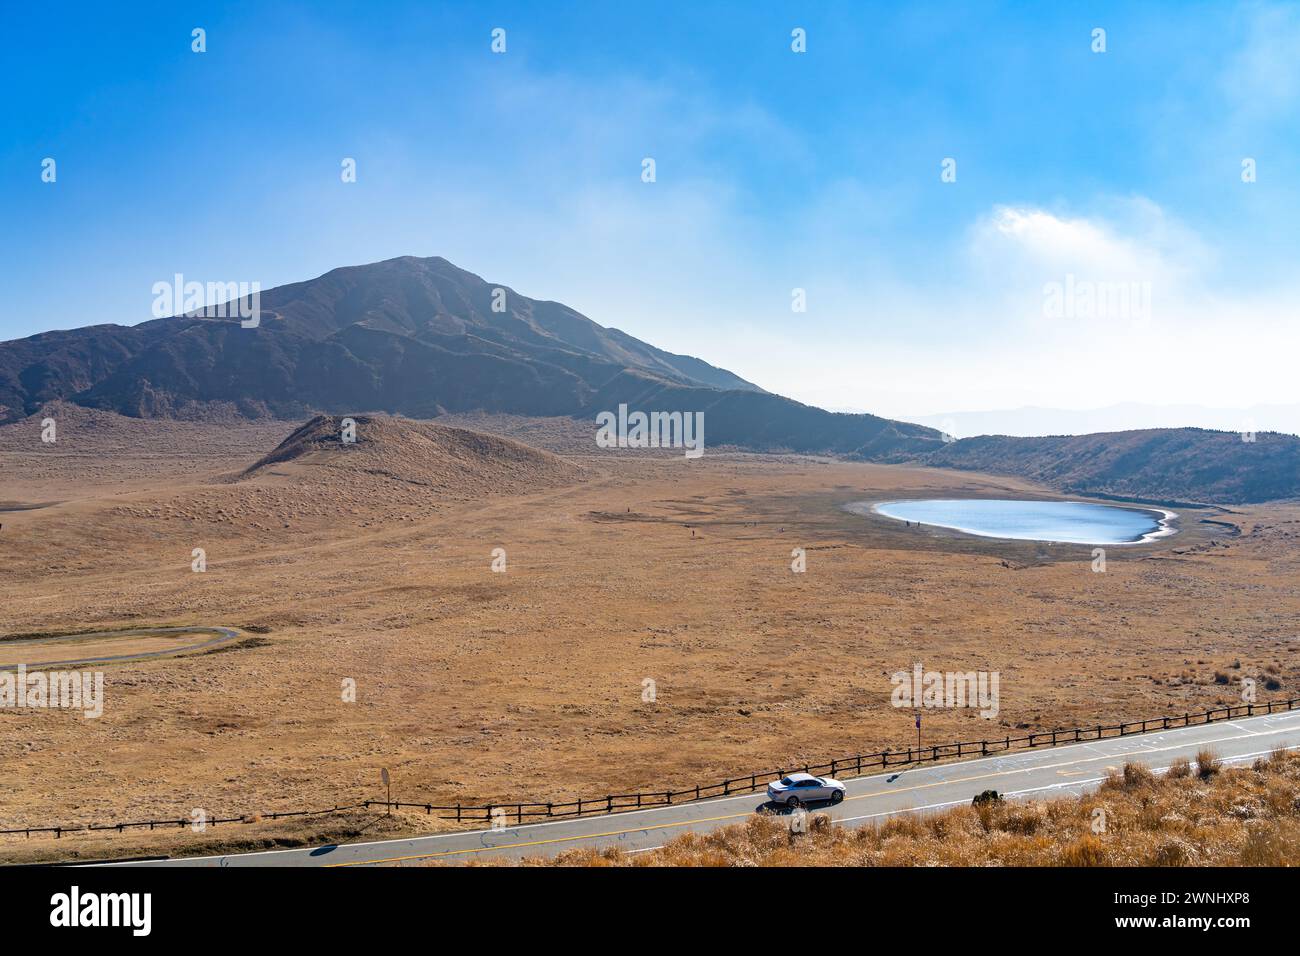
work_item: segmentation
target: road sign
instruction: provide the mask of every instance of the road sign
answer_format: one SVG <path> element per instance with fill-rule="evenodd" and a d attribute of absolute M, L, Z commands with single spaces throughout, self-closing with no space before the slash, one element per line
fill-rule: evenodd
<path fill-rule="evenodd" d="M 386 788 L 390 783 L 390 774 L 388 768 L 383 768 L 381 771 L 381 782 Z"/>

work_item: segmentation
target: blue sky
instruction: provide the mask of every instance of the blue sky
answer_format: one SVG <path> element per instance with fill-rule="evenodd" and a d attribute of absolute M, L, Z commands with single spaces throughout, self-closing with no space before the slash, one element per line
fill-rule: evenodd
<path fill-rule="evenodd" d="M 1030 404 L 1083 408 L 1125 401 L 1245 405 L 1293 400 L 1300 314 L 1300 11 L 1295 4 L 444 3 L 27 4 L 8 11 L 0 43 L 0 273 L 7 296 L 0 339 L 105 321 L 130 324 L 150 318 L 153 284 L 178 272 L 201 281 L 259 281 L 264 288 L 399 254 L 437 255 L 534 297 L 555 299 L 667 349 L 697 355 L 802 401 L 900 416 Z M 1148 289 L 1148 310 L 1083 318 L 1045 314 L 1046 286 L 1069 277 Z M 357 183 L 340 182 L 342 158 L 357 159 Z M 207 30 L 207 53 L 190 52 L 192 28 Z M 642 158 L 656 159 L 657 182 L 641 182 Z M 807 30 L 807 53 L 791 51 L 793 28 Z M 506 54 L 489 49 L 495 27 L 506 29 Z M 43 158 L 57 161 L 57 182 L 41 182 Z M 1255 159 L 1258 180 L 1242 183 L 1242 159 Z M 943 159 L 956 159 L 956 182 L 940 181 Z M 806 290 L 807 312 L 791 311 L 793 289 Z M 1096 27 L 1106 30 L 1106 52 L 1091 50 Z"/>

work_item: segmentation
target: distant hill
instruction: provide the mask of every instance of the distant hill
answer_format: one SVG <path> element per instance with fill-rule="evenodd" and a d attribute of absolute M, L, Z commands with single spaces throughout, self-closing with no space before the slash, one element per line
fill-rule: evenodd
<path fill-rule="evenodd" d="M 1011 409 L 946 413 L 908 417 L 909 421 L 937 428 L 958 438 L 985 435 L 1033 436 L 1081 435 L 1105 432 L 1190 427 L 1232 432 L 1252 431 L 1257 432 L 1271 431 L 1300 436 L 1300 403 L 1259 405 L 1236 409 L 1187 404 L 1161 405 L 1126 402 L 1087 410 L 1061 409 L 1030 406 Z"/>
<path fill-rule="evenodd" d="M 398 483 L 444 493 L 462 494 L 480 489 L 519 492 L 573 481 L 583 476 L 581 467 L 559 456 L 503 437 L 428 422 L 381 416 L 354 416 L 354 442 L 344 442 L 341 417 L 316 416 L 289 435 L 272 451 L 237 476 L 238 481 L 288 475 L 297 484 L 343 487 L 352 496 L 372 485 Z"/>
<path fill-rule="evenodd" d="M 1243 503 L 1293 497 L 1300 493 L 1300 439 L 1272 432 L 1256 434 L 1254 442 L 1245 442 L 1239 433 L 1186 428 L 1130 431 L 1077 436 L 1031 437 L 984 436 L 956 441 L 926 456 L 927 465 L 1018 475 L 1070 492 L 1177 501 Z"/>
<path fill-rule="evenodd" d="M 420 419 L 467 413 L 588 419 L 626 403 L 632 410 L 705 412 L 705 444 L 805 453 L 827 453 L 880 462 L 914 462 L 1024 476 L 1070 492 L 1229 503 L 1300 497 L 1300 438 L 1263 432 L 1253 445 L 1234 433 L 1168 429 L 1055 438 L 972 438 L 945 445 L 938 430 L 866 414 L 833 413 L 784 398 L 697 358 L 665 352 L 616 329 L 604 327 L 562 304 L 532 299 L 456 267 L 443 258 L 402 258 L 333 270 L 318 278 L 265 291 L 260 326 L 245 330 L 238 321 L 185 315 L 124 327 L 111 324 L 47 333 L 0 344 L 0 424 L 21 421 L 57 401 L 144 418 L 271 417 L 293 419 L 374 412 Z"/>

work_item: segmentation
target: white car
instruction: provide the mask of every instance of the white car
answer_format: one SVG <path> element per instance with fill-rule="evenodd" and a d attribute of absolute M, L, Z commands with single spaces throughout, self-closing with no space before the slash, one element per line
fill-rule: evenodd
<path fill-rule="evenodd" d="M 837 804 L 843 800 L 846 788 L 844 784 L 830 777 L 817 777 L 803 772 L 790 774 L 768 785 L 767 794 L 770 802 L 777 805 L 795 807 L 812 802 L 825 801 Z"/>

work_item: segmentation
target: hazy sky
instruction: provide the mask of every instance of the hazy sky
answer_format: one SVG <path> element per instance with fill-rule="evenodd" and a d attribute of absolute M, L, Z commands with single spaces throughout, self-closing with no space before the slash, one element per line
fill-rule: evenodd
<path fill-rule="evenodd" d="M 0 339 L 99 322 L 137 323 L 150 317 L 153 284 L 178 272 L 198 281 L 260 281 L 264 288 L 399 254 L 436 255 L 533 297 L 554 299 L 669 350 L 694 354 L 801 401 L 897 416 L 1026 405 L 1085 408 L 1128 401 L 1236 406 L 1297 400 L 1300 312 L 1300 11 L 1295 4 L 450 3 L 12 4 L 0 37 L 0 272 L 6 299 Z M 1088 315 L 1088 295 L 1128 291 L 1124 304 Z M 341 182 L 340 163 L 355 158 L 358 182 Z M 193 28 L 206 29 L 207 53 L 191 52 Z M 506 53 L 491 52 L 492 29 L 506 29 Z M 56 159 L 57 182 L 41 182 L 43 158 Z M 794 28 L 806 30 L 807 53 L 791 51 Z M 657 182 L 642 182 L 643 158 L 655 159 Z M 806 290 L 807 312 L 792 311 L 793 289 Z M 940 178 L 946 158 L 956 160 L 956 182 Z M 1105 29 L 1105 53 L 1093 52 L 1095 27 Z M 1255 182 L 1242 182 L 1245 159 L 1254 160 Z"/>

